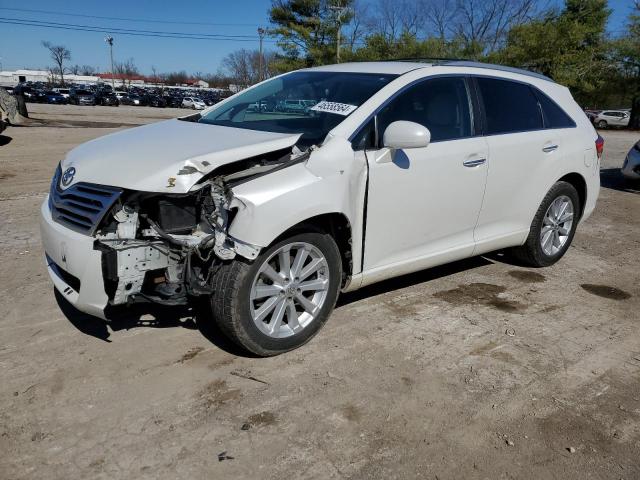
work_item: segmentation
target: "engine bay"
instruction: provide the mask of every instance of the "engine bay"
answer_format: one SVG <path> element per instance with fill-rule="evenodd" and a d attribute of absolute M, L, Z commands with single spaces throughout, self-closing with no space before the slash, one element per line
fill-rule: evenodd
<path fill-rule="evenodd" d="M 170 305 L 186 304 L 190 296 L 207 295 L 213 292 L 213 276 L 221 264 L 238 256 L 250 261 L 257 257 L 262 248 L 239 241 L 228 234 L 228 229 L 238 211 L 244 208 L 243 202 L 233 197 L 233 186 L 305 160 L 309 155 L 295 147 L 224 166 L 198 183 L 188 194 L 177 194 L 125 191 L 104 218 L 94 235 L 96 239 L 94 248 L 102 252 L 102 274 L 110 305 L 120 305 L 142 301 L 149 301 Z"/>

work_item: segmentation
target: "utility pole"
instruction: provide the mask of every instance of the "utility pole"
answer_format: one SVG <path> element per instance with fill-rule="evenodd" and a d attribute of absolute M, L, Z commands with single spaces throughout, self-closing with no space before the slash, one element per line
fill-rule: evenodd
<path fill-rule="evenodd" d="M 329 6 L 329 9 L 336 12 L 336 21 L 337 25 L 336 40 L 336 59 L 337 63 L 340 63 L 340 58 L 341 36 L 341 24 L 343 16 L 348 12 L 348 7 L 344 6 Z"/>
<path fill-rule="evenodd" d="M 105 38 L 105 42 L 109 44 L 110 51 L 111 71 L 111 75 L 112 91 L 116 92 L 115 91 L 114 72 L 113 51 L 113 44 L 114 40 L 112 36 L 108 36 Z"/>
<path fill-rule="evenodd" d="M 263 74 L 263 40 L 266 32 L 264 28 L 260 27 L 259 27 L 257 31 L 259 36 L 259 68 L 258 81 L 262 81 L 264 79 Z"/>

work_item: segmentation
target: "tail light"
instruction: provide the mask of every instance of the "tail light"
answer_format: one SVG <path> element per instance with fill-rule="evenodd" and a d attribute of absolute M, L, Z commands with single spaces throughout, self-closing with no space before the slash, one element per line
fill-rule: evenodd
<path fill-rule="evenodd" d="M 600 159 L 602 156 L 604 148 L 604 140 L 602 136 L 598 135 L 597 139 L 595 140 L 595 144 L 597 156 Z"/>

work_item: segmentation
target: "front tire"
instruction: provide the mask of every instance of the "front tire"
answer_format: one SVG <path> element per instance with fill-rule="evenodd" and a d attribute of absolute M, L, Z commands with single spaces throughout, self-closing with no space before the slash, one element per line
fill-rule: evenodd
<path fill-rule="evenodd" d="M 544 198 L 534 218 L 525 244 L 512 250 L 513 255 L 524 264 L 534 267 L 544 267 L 552 265 L 562 258 L 572 242 L 580 215 L 580 203 L 578 194 L 574 186 L 567 182 L 560 181 L 555 183 Z"/>
<path fill-rule="evenodd" d="M 214 320 L 222 331 L 236 344 L 257 356 L 272 356 L 295 349 L 309 341 L 326 322 L 335 305 L 342 280 L 342 263 L 338 248 L 331 235 L 321 232 L 307 232 L 292 235 L 275 243 L 265 250 L 251 263 L 239 258 L 223 265 L 216 274 L 210 305 Z"/>

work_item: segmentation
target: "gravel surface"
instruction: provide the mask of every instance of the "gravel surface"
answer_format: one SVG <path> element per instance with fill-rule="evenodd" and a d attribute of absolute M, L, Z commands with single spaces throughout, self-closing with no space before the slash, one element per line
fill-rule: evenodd
<path fill-rule="evenodd" d="M 44 267 L 38 229 L 38 211 L 57 163 L 73 146 L 119 129 L 185 114 L 182 110 L 139 107 L 91 107 L 28 105 L 41 126 L 8 129 L 0 139 L 0 367 L 0 479 L 197 479 L 201 478 L 268 479 L 382 479 L 405 478 L 450 479 L 639 479 L 640 471 L 640 186 L 623 183 L 618 171 L 626 153 L 640 134 L 621 131 L 603 131 L 606 143 L 599 204 L 593 216 L 578 228 L 574 243 L 563 260 L 551 268 L 531 270 L 509 264 L 499 255 L 480 257 L 388 281 L 342 297 L 329 323 L 311 343 L 292 353 L 269 359 L 246 358 L 188 311 L 168 308 L 137 310 L 109 325 L 77 312 L 56 297 Z"/>

